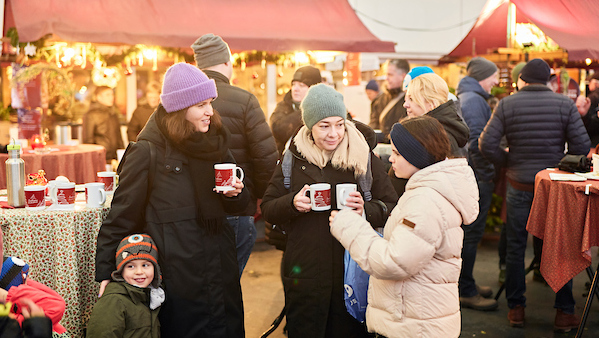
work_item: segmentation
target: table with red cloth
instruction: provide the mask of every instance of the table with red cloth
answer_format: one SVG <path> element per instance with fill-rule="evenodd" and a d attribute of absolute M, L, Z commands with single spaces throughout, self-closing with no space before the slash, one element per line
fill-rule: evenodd
<path fill-rule="evenodd" d="M 25 163 L 25 174 L 37 173 L 41 168 L 45 171 L 47 180 L 52 180 L 59 175 L 66 176 L 70 181 L 81 184 L 97 181 L 96 176 L 97 172 L 106 170 L 105 148 L 103 146 L 88 144 L 83 144 L 79 145 L 52 145 L 46 146 L 44 150 L 33 150 L 29 148 L 24 148 L 21 157 Z M 6 175 L 4 163 L 8 157 L 8 154 L 0 154 L 0 189 L 6 189 Z"/>
<path fill-rule="evenodd" d="M 538 173 L 535 178 L 535 184 L 534 197 L 527 226 L 528 232 L 543 240 L 543 246 L 540 269 L 541 273 L 553 291 L 557 292 L 571 279 L 592 264 L 590 250 L 592 246 L 599 246 L 599 181 L 590 179 L 583 181 L 551 181 L 549 174 L 553 172 L 563 174 L 568 174 L 562 171 L 547 169 Z M 584 192 L 588 190 L 588 195 Z"/>
<path fill-rule="evenodd" d="M 98 295 L 99 283 L 95 282 L 95 257 L 97 236 L 101 225 L 110 210 L 111 195 L 103 208 L 86 208 L 84 203 L 76 202 L 76 210 L 50 210 L 32 211 L 24 208 L 12 209 L 0 209 L 0 224 L 3 232 L 4 256 L 18 256 L 30 265 L 29 277 L 50 287 L 64 298 L 66 305 L 65 312 L 60 323 L 65 327 L 72 337 L 81 337 Z"/>

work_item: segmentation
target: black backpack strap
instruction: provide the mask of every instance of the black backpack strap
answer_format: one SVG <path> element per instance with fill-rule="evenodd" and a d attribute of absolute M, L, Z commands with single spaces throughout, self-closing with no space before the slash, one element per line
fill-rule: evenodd
<path fill-rule="evenodd" d="M 137 142 L 130 142 L 127 147 L 123 156 L 117 168 L 117 174 L 120 174 L 126 159 L 126 155 L 132 145 L 141 142 L 147 143 L 149 148 L 150 162 L 150 166 L 148 169 L 148 198 L 149 196 L 149 192 L 152 190 L 154 178 L 156 170 L 156 149 L 155 144 L 151 142 L 146 140 L 142 140 Z"/>
<path fill-rule="evenodd" d="M 127 148 L 126 148 L 122 158 L 117 168 L 116 172 L 120 175 L 123 166 L 125 161 L 127 152 L 128 152 L 132 145 L 134 145 L 136 142 L 131 141 L 127 146 Z"/>
<path fill-rule="evenodd" d="M 6 289 L 9 284 L 22 272 L 23 266 L 20 266 L 16 264 L 12 264 L 12 266 L 5 273 L 3 270 L 3 276 L 1 280 L 0 281 L 0 288 L 5 289 Z M 4 263 L 7 259 L 11 259 L 11 257 L 3 257 L 3 261 Z"/>
<path fill-rule="evenodd" d="M 156 169 L 156 148 L 153 142 L 147 141 L 148 145 L 149 145 L 150 155 L 150 165 L 148 173 L 148 190 L 146 200 L 146 203 L 149 198 L 151 190 L 152 191 L 154 180 Z"/>

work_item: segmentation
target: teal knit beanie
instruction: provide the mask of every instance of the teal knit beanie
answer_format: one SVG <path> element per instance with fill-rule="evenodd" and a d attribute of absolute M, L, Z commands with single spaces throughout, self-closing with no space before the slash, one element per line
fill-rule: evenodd
<path fill-rule="evenodd" d="M 342 117 L 345 121 L 347 115 L 347 111 L 343 99 L 343 95 L 330 86 L 325 84 L 318 84 L 310 87 L 300 106 L 301 108 L 303 121 L 307 128 L 311 130 L 313 126 L 321 120 L 329 117 L 336 116 Z"/>

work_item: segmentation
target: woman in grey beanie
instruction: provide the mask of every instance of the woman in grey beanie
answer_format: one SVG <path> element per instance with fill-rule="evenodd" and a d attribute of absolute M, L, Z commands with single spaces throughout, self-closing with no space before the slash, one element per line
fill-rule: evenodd
<path fill-rule="evenodd" d="M 119 185 L 115 192 L 110 212 L 100 229 L 97 240 L 96 265 L 96 280 L 102 282 L 101 289 L 108 283 L 115 268 L 115 252 L 122 238 L 133 233 L 145 232 L 154 239 L 159 255 L 158 260 L 162 273 L 166 299 L 159 314 L 162 337 L 244 337 L 244 320 L 234 231 L 226 219 L 226 215 L 244 210 L 249 201 L 249 194 L 242 181 L 236 180 L 233 189 L 226 192 L 214 191 L 214 164 L 235 162 L 229 150 L 229 132 L 222 125 L 210 102 L 218 96 L 215 83 L 196 67 L 185 63 L 179 63 L 170 67 L 165 74 L 160 104 L 139 135 L 137 141 L 128 148 L 122 160 Z"/>
<path fill-rule="evenodd" d="M 310 199 L 306 195 L 310 185 L 317 183 L 329 183 L 331 209 L 337 209 L 336 185 L 346 183 L 357 184 L 357 191 L 349 193 L 349 197 L 343 202 L 356 213 L 367 219 L 376 227 L 383 226 L 397 199 L 388 176 L 380 159 L 372 154 L 376 141 L 374 131 L 364 124 L 347 120 L 347 112 L 342 95 L 326 84 L 316 84 L 309 89 L 301 105 L 303 125 L 295 135 L 287 151 L 292 155 L 290 188 L 285 187 L 282 165 L 278 165 L 262 200 L 261 208 L 264 219 L 269 223 L 283 225 L 288 235 L 287 244 L 282 267 L 282 277 L 284 286 L 288 334 L 289 338 L 302 337 L 367 337 L 366 327 L 347 312 L 344 300 L 344 248 L 329 232 L 328 219 L 331 210 L 321 211 L 312 210 Z M 372 178 L 371 200 L 367 199 L 362 187 L 363 177 Z"/>

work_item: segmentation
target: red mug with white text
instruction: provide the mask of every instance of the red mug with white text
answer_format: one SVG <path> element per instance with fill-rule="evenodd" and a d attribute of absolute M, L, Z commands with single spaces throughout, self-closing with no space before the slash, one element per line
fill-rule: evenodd
<path fill-rule="evenodd" d="M 314 211 L 325 211 L 331 209 L 331 185 L 328 183 L 317 183 L 310 185 L 309 193 L 310 191 L 311 209 Z"/>
<path fill-rule="evenodd" d="M 33 210 L 39 210 L 44 209 L 46 205 L 45 202 L 45 193 L 46 187 L 43 185 L 29 185 L 24 187 L 25 195 L 26 208 Z"/>
<path fill-rule="evenodd" d="M 64 182 L 56 182 L 54 186 L 51 189 L 51 195 L 52 201 L 54 206 L 60 209 L 73 209 L 75 201 L 76 196 L 75 187 L 75 182 Z"/>
<path fill-rule="evenodd" d="M 215 175 L 215 189 L 218 191 L 227 191 L 234 190 L 235 177 L 239 174 L 238 178 L 242 181 L 244 177 L 244 173 L 242 168 L 233 163 L 222 163 L 214 165 Z"/>

